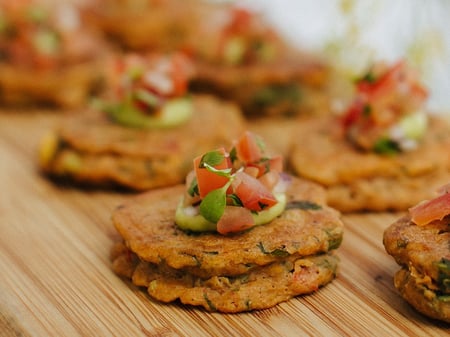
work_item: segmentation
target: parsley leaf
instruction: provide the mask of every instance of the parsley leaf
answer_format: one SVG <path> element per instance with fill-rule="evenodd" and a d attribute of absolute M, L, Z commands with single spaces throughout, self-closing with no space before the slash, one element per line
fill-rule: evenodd
<path fill-rule="evenodd" d="M 207 220 L 216 224 L 222 216 L 224 212 L 226 205 L 226 191 L 229 185 L 229 183 L 223 187 L 219 189 L 213 190 L 207 194 L 201 202 L 199 206 L 199 211 L 202 216 Z"/>
<path fill-rule="evenodd" d="M 216 150 L 217 151 L 212 151 L 208 152 L 202 156 L 201 161 L 200 159 L 199 167 L 202 168 L 206 167 L 206 164 L 210 166 L 214 166 L 219 164 L 223 161 L 225 157 L 224 156 L 221 152 Z"/>

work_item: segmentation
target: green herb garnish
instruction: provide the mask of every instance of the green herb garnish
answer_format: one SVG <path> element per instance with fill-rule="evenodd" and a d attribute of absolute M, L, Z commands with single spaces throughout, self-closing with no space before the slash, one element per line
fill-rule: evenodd
<path fill-rule="evenodd" d="M 442 292 L 448 294 L 450 291 L 450 260 L 446 258 L 442 258 L 437 264 L 438 270 L 439 271 L 438 278 L 438 283 Z"/>
<path fill-rule="evenodd" d="M 304 200 L 293 200 L 295 201 L 290 201 L 286 206 L 285 210 L 292 209 L 311 210 L 320 210 L 322 207 L 320 205 L 310 201 Z"/>
<path fill-rule="evenodd" d="M 374 144 L 373 149 L 373 151 L 380 154 L 393 155 L 398 153 L 401 152 L 401 151 L 398 144 L 394 141 L 388 138 L 381 138 Z"/>
<path fill-rule="evenodd" d="M 202 216 L 207 220 L 216 224 L 222 216 L 224 212 L 226 205 L 226 192 L 231 182 L 229 182 L 219 189 L 213 190 L 206 195 L 201 202 L 199 206 L 199 211 Z"/>
<path fill-rule="evenodd" d="M 208 166 L 215 166 L 219 164 L 223 161 L 225 157 L 224 156 L 222 152 L 215 150 L 217 151 L 212 151 L 208 152 L 202 156 L 202 157 L 199 164 L 199 168 L 204 168 Z"/>
<path fill-rule="evenodd" d="M 192 197 L 196 195 L 199 195 L 198 182 L 196 177 L 192 180 L 187 192 Z"/>

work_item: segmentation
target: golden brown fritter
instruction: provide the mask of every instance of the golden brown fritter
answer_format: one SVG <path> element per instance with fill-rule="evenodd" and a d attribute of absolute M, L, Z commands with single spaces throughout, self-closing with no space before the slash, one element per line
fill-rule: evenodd
<path fill-rule="evenodd" d="M 338 212 L 326 206 L 324 191 L 318 185 L 293 177 L 287 192 L 287 205 L 284 213 L 269 223 L 235 235 L 225 236 L 211 232 L 196 234 L 184 232 L 174 223 L 175 211 L 185 188 L 183 185 L 150 191 L 127 201 L 113 212 L 112 219 L 115 226 L 130 250 L 138 255 L 141 260 L 159 264 L 163 261 L 171 268 L 181 270 L 205 278 L 217 275 L 237 275 L 246 273 L 250 270 L 292 256 L 300 257 L 321 254 L 337 248 L 341 243 L 343 232 L 343 226 Z"/>
<path fill-rule="evenodd" d="M 415 276 L 411 272 L 404 268 L 402 268 L 395 274 L 394 281 L 395 286 L 399 291 L 404 299 L 414 307 L 418 311 L 429 317 L 445 321 L 450 323 L 450 301 L 448 295 L 440 295 L 434 290 L 430 289 L 425 285 Z"/>
<path fill-rule="evenodd" d="M 394 155 L 382 155 L 372 152 L 363 152 L 358 150 L 340 134 L 338 122 L 332 118 L 315 119 L 310 121 L 299 123 L 296 131 L 290 159 L 290 164 L 296 174 L 325 186 L 329 205 L 345 212 L 368 210 L 376 211 L 395 210 L 404 210 L 422 200 L 427 199 L 434 195 L 435 190 L 450 180 L 450 128 L 446 122 L 437 118 L 431 118 L 430 128 L 425 138 L 416 150 L 401 153 Z"/>
<path fill-rule="evenodd" d="M 329 113 L 329 98 L 326 91 L 327 80 L 330 76 L 331 69 L 325 62 L 314 56 L 293 51 L 268 63 L 260 63 L 237 65 L 216 64 L 199 60 L 195 61 L 196 73 L 191 86 L 194 91 L 205 91 L 233 101 L 239 104 L 245 114 L 251 116 L 281 116 L 312 115 L 323 115 Z"/>
<path fill-rule="evenodd" d="M 112 122 L 105 114 L 99 111 L 88 111 L 84 114 L 68 116 L 50 140 L 44 141 L 41 147 L 41 167 L 45 173 L 58 177 L 67 177 L 77 182 L 89 185 L 100 185 L 112 183 L 137 190 L 145 190 L 151 188 L 182 183 L 186 175 L 192 169 L 192 158 L 204 151 L 221 146 L 227 146 L 245 130 L 245 124 L 239 110 L 235 105 L 221 101 L 209 96 L 193 96 L 194 110 L 192 117 L 186 124 L 171 128 L 145 130 L 126 127 Z"/>
<path fill-rule="evenodd" d="M 170 267 L 163 262 L 157 264 L 141 261 L 121 244 L 117 244 L 115 248 L 116 252 L 113 258 L 113 269 L 119 275 L 130 278 L 135 285 L 147 288 L 148 292 L 154 299 L 164 302 L 171 302 L 179 299 L 182 303 L 204 307 L 207 311 L 217 311 L 231 313 L 268 308 L 296 296 L 313 292 L 333 280 L 336 275 L 338 260 L 332 253 L 305 257 L 291 256 L 286 258 L 252 270 L 244 274 L 233 276 L 220 275 L 203 278 Z"/>
<path fill-rule="evenodd" d="M 419 226 L 412 222 L 410 216 L 406 215 L 388 227 L 384 232 L 383 243 L 388 254 L 392 255 L 398 264 L 402 266 L 401 270 L 396 273 L 394 280 L 394 285 L 408 302 L 419 311 L 431 317 L 450 322 L 450 215 L 441 220 L 436 220 L 426 225 Z"/>

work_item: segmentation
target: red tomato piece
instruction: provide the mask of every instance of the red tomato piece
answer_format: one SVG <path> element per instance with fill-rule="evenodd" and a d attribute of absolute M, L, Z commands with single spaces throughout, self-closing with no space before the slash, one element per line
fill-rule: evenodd
<path fill-rule="evenodd" d="M 188 78 L 190 77 L 192 70 L 188 58 L 180 54 L 174 54 L 171 60 L 173 66 L 171 70 L 171 78 L 173 82 L 173 89 L 172 96 L 180 96 L 186 93 L 188 85 Z"/>
<path fill-rule="evenodd" d="M 258 178 L 258 179 L 267 189 L 271 191 L 275 186 L 278 182 L 280 178 L 280 176 L 279 172 L 271 171 L 269 171 Z"/>
<path fill-rule="evenodd" d="M 239 198 L 242 202 L 243 206 L 248 209 L 254 211 L 260 211 L 264 209 L 272 206 L 277 203 L 276 199 L 269 189 L 257 179 L 243 172 L 237 172 L 235 175 L 235 179 L 232 184 L 234 192 Z"/>
<path fill-rule="evenodd" d="M 271 158 L 265 159 L 261 159 L 259 162 L 255 163 L 249 163 L 247 167 L 247 168 L 251 168 L 253 167 L 258 169 L 258 174 L 255 176 L 258 177 L 258 178 L 265 174 L 269 172 L 276 172 L 281 173 L 283 169 L 283 159 L 281 155 L 279 155 Z"/>
<path fill-rule="evenodd" d="M 224 212 L 222 216 L 217 223 L 217 231 L 221 234 L 226 234 L 235 232 L 239 232 L 247 229 L 253 227 L 255 223 L 250 211 L 246 208 L 235 206 L 226 206 Z"/>
<path fill-rule="evenodd" d="M 428 201 L 423 202 L 409 209 L 409 212 L 411 216 L 411 220 L 416 224 L 420 226 L 425 225 L 435 220 L 442 220 L 445 216 L 450 214 L 450 193 L 444 193 L 438 197 Z"/>
<path fill-rule="evenodd" d="M 211 191 L 222 187 L 230 180 L 226 177 L 221 176 L 215 173 L 209 171 L 205 168 L 201 168 L 199 167 L 201 160 L 203 156 L 199 156 L 194 159 L 194 167 L 196 174 L 199 192 L 201 198 L 203 198 Z M 231 168 L 231 162 L 228 154 L 223 147 L 216 150 L 225 156 L 220 164 L 214 165 L 214 168 L 219 169 L 224 169 Z"/>
<path fill-rule="evenodd" d="M 342 118 L 341 120 L 342 126 L 345 129 L 349 128 L 352 125 L 362 116 L 364 109 L 365 102 L 361 99 L 356 99 L 353 103 L 349 108 Z"/>
<path fill-rule="evenodd" d="M 406 72 L 405 65 L 405 61 L 401 60 L 395 64 L 391 67 L 383 74 L 373 83 L 368 83 L 367 81 L 363 81 L 358 84 L 358 90 L 369 95 L 372 99 L 379 96 L 391 91 L 404 79 L 402 75 Z"/>
<path fill-rule="evenodd" d="M 238 159 L 239 159 L 245 163 L 253 163 L 257 162 L 261 159 L 262 155 L 262 150 L 258 144 L 255 136 L 251 131 L 246 131 L 239 139 L 236 145 L 236 151 Z"/>

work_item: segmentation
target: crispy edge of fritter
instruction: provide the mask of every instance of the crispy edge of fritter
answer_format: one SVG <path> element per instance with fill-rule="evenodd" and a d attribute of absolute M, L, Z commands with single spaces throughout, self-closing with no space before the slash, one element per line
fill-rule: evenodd
<path fill-rule="evenodd" d="M 439 265 L 443 259 L 450 260 L 450 215 L 441 220 L 436 220 L 429 224 L 422 226 L 418 226 L 411 221 L 411 217 L 407 214 L 402 217 L 386 228 L 383 234 L 383 244 L 387 253 L 391 255 L 398 264 L 412 272 L 416 275 L 420 275 L 431 278 L 430 281 L 440 287 L 442 282 L 442 277 Z"/>
<path fill-rule="evenodd" d="M 404 299 L 419 312 L 429 317 L 450 323 L 450 296 L 438 296 L 435 290 L 429 289 L 426 284 L 419 281 L 411 272 L 404 268 L 402 268 L 394 275 L 394 285 Z"/>
<path fill-rule="evenodd" d="M 112 250 L 112 264 L 114 272 L 120 276 L 130 279 L 135 286 L 146 287 L 151 297 L 161 302 L 167 303 L 179 300 L 184 304 L 200 306 L 209 311 L 232 313 L 268 308 L 297 296 L 312 293 L 329 283 L 336 277 L 339 259 L 331 253 L 305 257 L 289 256 L 285 260 L 277 261 L 244 274 L 231 277 L 218 275 L 207 278 L 203 278 L 178 270 L 169 267 L 162 262 L 158 265 L 144 261 L 140 261 L 138 257 L 126 248 L 125 244 L 117 243 Z"/>

